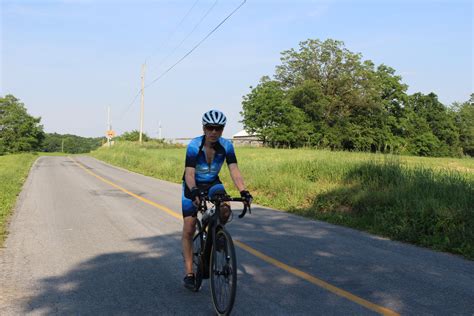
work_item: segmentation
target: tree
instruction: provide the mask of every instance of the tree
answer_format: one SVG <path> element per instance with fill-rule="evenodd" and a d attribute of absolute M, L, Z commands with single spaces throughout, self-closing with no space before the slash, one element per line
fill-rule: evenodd
<path fill-rule="evenodd" d="M 459 126 L 459 134 L 460 145 L 462 149 L 464 154 L 474 157 L 474 94 L 471 94 L 470 100 L 465 102 L 461 104 L 455 104 L 454 107 L 456 112 L 455 116 L 456 116 L 455 120 L 458 127 Z"/>
<path fill-rule="evenodd" d="M 269 80 L 269 77 L 263 77 L 257 87 L 251 88 L 252 90 L 248 95 L 244 96 L 242 116 L 245 129 L 249 132 L 257 134 L 265 144 L 269 144 L 272 146 L 285 146 L 289 147 L 300 146 L 304 144 L 309 140 L 310 130 L 310 125 L 306 123 L 304 113 L 299 109 L 291 105 L 287 98 L 285 91 L 282 90 L 280 84 L 276 81 Z"/>
<path fill-rule="evenodd" d="M 459 155 L 461 151 L 461 139 L 464 152 L 471 152 L 472 128 L 471 106 L 465 106 L 457 112 L 450 109 L 442 104 L 434 93 L 407 95 L 408 86 L 404 84 L 393 68 L 383 64 L 376 66 L 371 60 L 362 60 L 362 55 L 346 49 L 343 42 L 330 39 L 324 41 L 310 39 L 300 43 L 298 49 L 292 49 L 281 52 L 281 64 L 277 66 L 274 78 L 264 77 L 257 86 L 248 95 L 244 96 L 242 113 L 244 125 L 249 131 L 259 133 L 264 142 L 278 145 L 287 142 L 297 146 L 305 144 L 334 149 L 380 152 L 405 153 L 433 156 Z M 285 139 L 284 133 L 289 134 Z"/>
<path fill-rule="evenodd" d="M 305 113 L 308 119 L 311 123 L 312 127 L 309 131 L 309 145 L 317 146 L 321 146 L 323 142 L 324 136 L 329 128 L 326 123 L 327 110 L 330 105 L 330 100 L 323 94 L 321 86 L 314 80 L 306 80 L 301 83 L 303 84 L 291 88 L 288 92 L 288 97 L 292 105 L 299 109 L 304 113 Z"/>
<path fill-rule="evenodd" d="M 440 144 L 438 138 L 433 134 L 427 121 L 424 117 L 417 114 L 412 107 L 407 107 L 404 111 L 404 115 L 401 119 L 400 125 L 403 132 L 403 138 L 407 141 L 401 150 L 401 152 L 422 156 L 433 156 L 438 152 Z"/>
<path fill-rule="evenodd" d="M 375 69 L 374 63 L 369 60 L 363 61 L 360 54 L 353 53 L 346 49 L 343 42 L 329 39 L 323 42 L 319 40 L 308 40 L 300 43 L 299 51 L 292 49 L 282 53 L 282 65 L 277 66 L 275 78 L 279 81 L 284 88 L 290 91 L 293 105 L 301 109 L 309 116 L 315 132 L 313 139 L 317 146 L 326 146 L 335 149 L 383 151 L 391 151 L 397 146 L 393 143 L 398 139 L 393 134 L 399 124 L 396 116 L 401 114 L 402 101 L 407 87 L 400 82 L 401 78 L 395 75 L 395 70 L 385 65 L 381 65 Z"/>
<path fill-rule="evenodd" d="M 140 134 L 138 130 L 133 130 L 129 132 L 125 132 L 117 138 L 118 140 L 131 141 L 139 141 L 139 134 Z M 144 133 L 142 133 L 142 140 L 145 142 L 149 141 L 150 139 L 148 135 Z"/>
<path fill-rule="evenodd" d="M 432 93 L 425 95 L 421 93 L 415 93 L 409 97 L 407 108 L 412 109 L 415 114 L 426 121 L 432 133 L 438 141 L 436 147 L 432 147 L 432 150 L 429 155 L 436 156 L 446 156 L 459 155 L 460 150 L 459 141 L 459 133 L 455 123 L 455 116 L 453 112 L 448 111 L 448 108 L 438 101 L 438 98 L 436 94 Z"/>
<path fill-rule="evenodd" d="M 63 151 L 66 153 L 86 153 L 98 148 L 102 145 L 105 140 L 105 137 L 89 138 L 68 134 L 63 135 L 55 133 L 47 133 L 43 142 L 42 151 L 47 152 L 59 152 Z"/>
<path fill-rule="evenodd" d="M 12 95 L 7 95 L 0 99 L 0 152 L 12 153 L 28 151 L 36 151 L 41 149 L 41 144 L 44 138 L 43 126 L 40 124 L 41 118 L 36 118 L 28 114 L 24 104 Z"/>
<path fill-rule="evenodd" d="M 322 92 L 326 95 L 343 95 L 350 92 L 353 85 L 351 81 L 358 80 L 357 76 L 359 71 L 363 66 L 361 62 L 361 55 L 353 53 L 344 48 L 344 42 L 330 39 L 323 41 L 310 39 L 300 43 L 298 51 L 292 49 L 282 52 L 281 62 L 283 63 L 276 68 L 276 79 L 282 83 L 283 87 L 290 88 L 301 84 L 306 80 L 313 80 L 317 82 L 321 85 Z"/>
<path fill-rule="evenodd" d="M 385 141 L 384 148 L 379 151 L 386 152 L 399 153 L 406 142 L 403 139 L 403 131 L 401 127 L 401 121 L 404 111 L 404 106 L 406 105 L 408 97 L 406 93 L 408 86 L 401 82 L 402 78 L 395 74 L 395 70 L 387 65 L 382 64 L 377 67 L 375 74 L 375 82 L 377 86 L 376 88 L 380 98 L 379 102 L 381 103 L 385 116 L 386 116 L 384 129 Z"/>

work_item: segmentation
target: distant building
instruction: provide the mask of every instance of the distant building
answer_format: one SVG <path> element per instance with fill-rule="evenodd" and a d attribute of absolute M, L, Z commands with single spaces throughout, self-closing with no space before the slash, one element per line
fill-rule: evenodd
<path fill-rule="evenodd" d="M 258 147 L 263 146 L 263 142 L 254 134 L 250 134 L 244 130 L 242 130 L 232 136 L 232 141 L 234 145 L 239 146 L 254 146 Z"/>

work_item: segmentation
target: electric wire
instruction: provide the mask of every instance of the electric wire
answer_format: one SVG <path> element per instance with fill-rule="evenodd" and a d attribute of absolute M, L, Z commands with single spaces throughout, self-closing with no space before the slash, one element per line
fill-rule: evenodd
<path fill-rule="evenodd" d="M 171 66 L 169 68 L 156 78 L 146 85 L 145 84 L 144 89 L 150 86 L 159 80 L 164 76 L 182 61 L 188 56 L 196 49 L 208 38 L 223 24 L 245 4 L 247 0 L 244 0 L 224 19 L 212 30 L 200 41 L 189 51 L 175 63 Z"/>
<path fill-rule="evenodd" d="M 141 92 L 141 88 L 134 97 L 131 103 L 127 105 L 127 107 L 125 111 L 124 111 L 120 117 L 120 119 L 128 112 L 137 99 Z"/>
<path fill-rule="evenodd" d="M 146 62 L 157 53 L 160 49 L 161 48 L 166 47 L 170 39 L 179 28 L 186 19 L 191 12 L 200 0 L 196 0 L 177 25 L 168 35 L 168 37 L 161 43 L 163 44 L 159 46 L 158 49 L 153 52 L 146 58 L 144 63 L 148 63 Z"/>
<path fill-rule="evenodd" d="M 190 50 L 160 75 L 144 86 L 143 90 L 147 88 L 158 81 L 162 78 L 176 66 L 180 63 L 187 57 L 195 50 L 216 31 L 233 15 L 247 2 L 247 0 L 243 0 L 240 4 L 215 27 L 203 38 Z M 131 107 L 135 102 L 142 90 L 141 88 L 135 96 L 133 100 L 129 105 L 127 109 L 121 115 L 120 119 L 122 119 L 125 114 L 129 111 Z"/>
<path fill-rule="evenodd" d="M 179 28 L 189 15 L 195 7 L 200 0 L 196 0 L 181 19 L 179 23 L 176 26 L 169 34 L 167 38 L 162 42 L 158 49 L 153 52 L 149 56 L 145 58 L 144 64 L 160 50 L 160 48 L 166 47 L 170 39 Z M 131 102 L 126 106 L 126 110 L 122 112 L 122 113 L 119 118 L 120 121 L 123 117 L 130 109 L 133 105 L 137 99 L 141 92 L 141 88 L 133 98 Z"/>
<path fill-rule="evenodd" d="M 190 37 L 199 26 L 210 13 L 214 8 L 217 4 L 218 0 L 215 0 L 214 2 L 201 18 L 195 25 L 191 31 L 186 35 L 178 45 L 174 47 L 172 51 L 160 61 L 158 65 L 149 72 L 152 72 L 163 65 L 168 59 L 169 57 L 173 55 L 176 50 L 181 47 L 184 42 Z"/>

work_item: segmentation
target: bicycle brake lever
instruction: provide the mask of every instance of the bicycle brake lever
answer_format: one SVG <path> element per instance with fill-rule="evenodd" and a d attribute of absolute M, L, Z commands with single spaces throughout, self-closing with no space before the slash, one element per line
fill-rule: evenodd
<path fill-rule="evenodd" d="M 237 216 L 240 218 L 243 218 L 245 215 L 248 209 L 248 206 L 246 205 L 244 205 L 244 208 L 241 214 Z"/>

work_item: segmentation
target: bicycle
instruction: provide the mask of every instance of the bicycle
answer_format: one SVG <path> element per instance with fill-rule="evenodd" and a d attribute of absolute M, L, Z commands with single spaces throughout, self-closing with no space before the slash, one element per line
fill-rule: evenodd
<path fill-rule="evenodd" d="M 195 272 L 195 292 L 199 291 L 201 287 L 203 279 L 210 279 L 211 295 L 215 311 L 219 315 L 229 315 L 233 307 L 236 295 L 237 277 L 236 257 L 234 245 L 230 234 L 221 223 L 220 218 L 220 208 L 223 202 L 244 202 L 244 208 L 242 212 L 238 217 L 243 218 L 247 212 L 251 213 L 250 207 L 248 207 L 244 198 L 233 198 L 227 195 L 217 195 L 210 200 L 205 192 L 201 197 L 201 202 L 198 209 L 198 214 L 196 222 L 196 230 L 193 240 L 193 268 Z M 212 207 L 208 209 L 207 202 L 213 203 Z"/>

